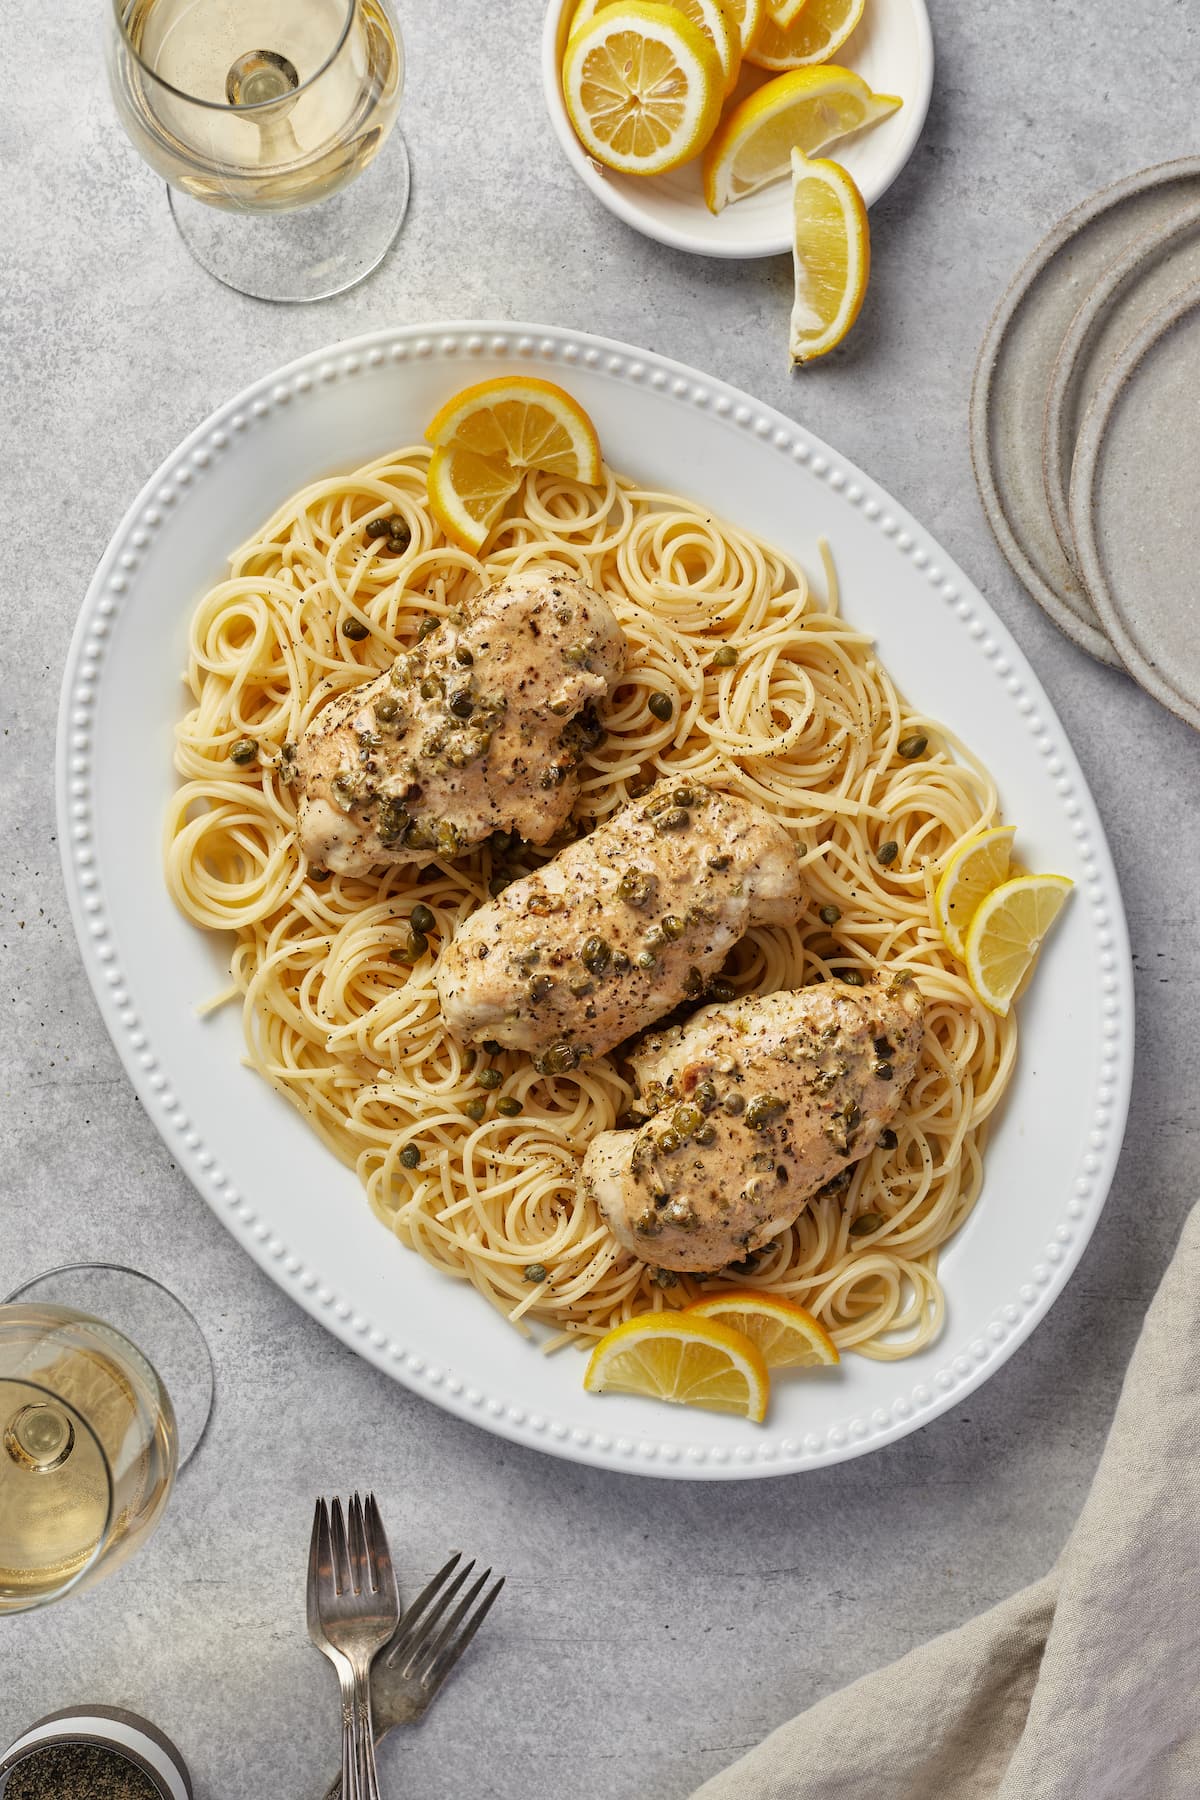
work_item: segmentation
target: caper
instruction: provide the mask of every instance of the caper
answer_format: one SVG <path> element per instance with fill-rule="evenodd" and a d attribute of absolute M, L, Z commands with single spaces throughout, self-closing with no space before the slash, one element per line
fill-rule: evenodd
<path fill-rule="evenodd" d="M 739 659 L 738 651 L 731 646 L 723 645 L 715 650 L 711 659 L 712 665 L 719 668 L 735 667 Z"/>
<path fill-rule="evenodd" d="M 479 1071 L 476 1077 L 478 1085 L 487 1090 L 494 1090 L 502 1084 L 504 1076 L 501 1070 L 494 1067 L 486 1067 Z"/>
<path fill-rule="evenodd" d="M 581 641 L 567 646 L 562 653 L 564 661 L 570 665 L 580 667 L 586 664 L 590 651 L 591 646 L 586 642 Z"/>
<path fill-rule="evenodd" d="M 501 1095 L 496 1102 L 496 1112 L 505 1117 L 517 1117 L 522 1111 L 522 1103 L 513 1096 Z"/>
<path fill-rule="evenodd" d="M 738 1091 L 734 1090 L 727 1094 L 722 1104 L 724 1111 L 731 1116 L 739 1116 L 745 1109 L 745 1099 Z"/>
<path fill-rule="evenodd" d="M 475 1122 L 481 1122 L 486 1112 L 486 1100 L 482 1098 L 472 1098 L 465 1102 L 463 1109 L 467 1116 Z"/>
<path fill-rule="evenodd" d="M 688 828 L 690 821 L 688 811 L 682 807 L 671 807 L 655 819 L 655 830 L 660 834 L 682 830 Z"/>
<path fill-rule="evenodd" d="M 531 1263 L 524 1268 L 524 1280 L 529 1283 L 538 1284 L 547 1281 L 548 1273 L 544 1263 Z"/>
<path fill-rule="evenodd" d="M 228 753 L 229 759 L 237 765 L 247 765 L 257 759 L 259 748 L 257 740 L 247 735 L 235 740 Z"/>
<path fill-rule="evenodd" d="M 896 860 L 899 852 L 898 842 L 890 840 L 880 846 L 877 852 L 877 861 L 884 866 L 888 866 Z"/>
<path fill-rule="evenodd" d="M 732 855 L 728 853 L 722 853 L 709 858 L 707 865 L 712 871 L 721 872 L 726 870 L 732 865 L 733 859 Z"/>
<path fill-rule="evenodd" d="M 456 648 L 454 653 L 456 664 L 465 667 L 473 667 L 474 659 L 471 649 L 460 643 Z"/>
<path fill-rule="evenodd" d="M 637 955 L 635 960 L 638 967 L 644 970 L 651 970 L 657 966 L 657 958 L 651 950 L 644 950 Z"/>
<path fill-rule="evenodd" d="M 650 951 L 659 951 L 664 949 L 668 940 L 666 934 L 660 926 L 656 925 L 648 930 L 645 934 L 644 942 Z"/>
<path fill-rule="evenodd" d="M 622 876 L 617 889 L 618 897 L 630 905 L 639 909 L 645 906 L 652 897 L 656 884 L 656 878 L 642 869 L 634 867 L 627 870 Z"/>
<path fill-rule="evenodd" d="M 634 1227 L 636 1233 L 643 1236 L 655 1236 L 661 1234 L 662 1226 L 658 1216 L 652 1209 L 648 1209 L 635 1220 Z"/>
<path fill-rule="evenodd" d="M 693 1141 L 704 1148 L 710 1145 L 716 1140 L 717 1133 L 716 1128 L 713 1124 L 705 1122 L 694 1132 Z"/>
<path fill-rule="evenodd" d="M 434 675 L 424 677 L 419 684 L 419 692 L 421 697 L 427 700 L 440 698 L 443 692 L 443 683 L 439 677 Z"/>
<path fill-rule="evenodd" d="M 686 923 L 684 919 L 676 915 L 666 915 L 661 921 L 661 927 L 667 938 L 674 940 L 682 938 L 686 931 Z"/>
<path fill-rule="evenodd" d="M 607 969 L 612 953 L 610 944 L 601 937 L 593 935 L 586 940 L 580 953 L 582 962 L 593 974 L 600 975 Z"/>
<path fill-rule="evenodd" d="M 856 1237 L 868 1235 L 878 1230 L 885 1222 L 882 1215 L 877 1212 L 868 1212 L 857 1218 L 849 1227 L 849 1236 Z"/>
<path fill-rule="evenodd" d="M 412 928 L 409 933 L 404 947 L 408 956 L 415 960 L 424 955 L 428 948 L 428 939 L 424 934 Z"/>
<path fill-rule="evenodd" d="M 395 721 L 400 713 L 400 706 L 398 701 L 393 695 L 383 695 L 375 702 L 374 710 L 377 721 L 387 723 Z"/>
<path fill-rule="evenodd" d="M 686 997 L 694 999 L 698 998 L 704 993 L 705 985 L 704 978 L 697 966 L 693 965 L 687 969 L 683 979 L 683 987 Z"/>
<path fill-rule="evenodd" d="M 914 733 L 901 740 L 897 746 L 898 754 L 909 761 L 920 757 L 926 750 L 928 743 L 927 735 L 920 733 Z"/>
<path fill-rule="evenodd" d="M 311 868 L 309 871 L 309 879 L 315 883 L 321 884 L 330 879 L 330 871 L 322 868 Z"/>
<path fill-rule="evenodd" d="M 432 930 L 436 922 L 435 915 L 429 907 L 423 903 L 419 903 L 411 909 L 410 922 L 414 931 L 421 933 L 427 933 Z"/>
<path fill-rule="evenodd" d="M 771 1094 L 755 1095 L 748 1103 L 745 1110 L 745 1122 L 753 1129 L 763 1129 L 786 1110 L 785 1102 L 779 1097 Z"/>
<path fill-rule="evenodd" d="M 667 722 L 674 716 L 674 703 L 668 695 L 656 690 L 650 697 L 648 703 L 649 710 L 655 718 L 662 722 Z"/>
<path fill-rule="evenodd" d="M 694 1229 L 698 1221 L 691 1201 L 684 1196 L 678 1196 L 667 1205 L 663 1213 L 664 1222 L 677 1228 L 685 1230 Z"/>
<path fill-rule="evenodd" d="M 420 1162 L 420 1151 L 415 1144 L 410 1143 L 404 1146 L 399 1155 L 400 1164 L 410 1170 L 418 1167 Z"/>
<path fill-rule="evenodd" d="M 704 1077 L 697 1082 L 693 1092 L 693 1097 L 704 1113 L 710 1112 L 716 1103 L 716 1091 L 714 1082 L 708 1077 Z"/>
<path fill-rule="evenodd" d="M 342 622 L 340 629 L 344 637 L 353 641 L 361 641 L 369 637 L 369 627 L 356 617 L 351 616 Z"/>
<path fill-rule="evenodd" d="M 861 969 L 851 968 L 841 972 L 838 978 L 846 984 L 855 987 L 864 987 L 866 979 Z"/>
<path fill-rule="evenodd" d="M 892 1127 L 884 1127 L 880 1132 L 877 1142 L 879 1147 L 886 1150 L 890 1150 L 896 1148 L 898 1144 L 898 1135 Z"/>
<path fill-rule="evenodd" d="M 672 791 L 671 798 L 675 805 L 687 808 L 695 807 L 698 803 L 698 797 L 693 789 L 683 786 Z"/>
<path fill-rule="evenodd" d="M 722 977 L 718 977 L 711 982 L 709 990 L 713 1000 L 720 1003 L 729 1003 L 735 999 L 737 991 L 733 983 Z"/>
<path fill-rule="evenodd" d="M 618 950 L 613 953 L 611 965 L 612 972 L 619 975 L 627 973 L 632 965 L 630 957 L 623 951 Z"/>
<path fill-rule="evenodd" d="M 692 1136 L 703 1122 L 703 1116 L 699 1108 L 693 1105 L 685 1104 L 676 1108 L 672 1116 L 672 1126 L 684 1138 Z"/>
<path fill-rule="evenodd" d="M 555 1074 L 571 1072 L 581 1059 L 581 1053 L 570 1044 L 560 1043 L 549 1049 L 541 1059 L 540 1072 Z"/>
<path fill-rule="evenodd" d="M 457 690 L 449 696 L 448 705 L 450 710 L 457 718 L 466 719 L 470 718 L 475 708 L 475 701 L 468 689 L 464 687 Z"/>
<path fill-rule="evenodd" d="M 459 833 L 454 825 L 447 821 L 440 821 L 436 829 L 436 847 L 438 854 L 447 857 L 452 857 L 458 854 L 460 847 Z"/>
<path fill-rule="evenodd" d="M 676 1131 L 668 1127 L 657 1140 L 657 1148 L 660 1154 L 667 1155 L 674 1154 L 681 1146 L 682 1140 Z"/>
<path fill-rule="evenodd" d="M 428 616 L 421 621 L 417 631 L 417 641 L 421 642 L 429 637 L 439 629 L 440 620 L 435 617 Z"/>
<path fill-rule="evenodd" d="M 876 1078 L 885 1082 L 892 1081 L 894 1074 L 893 1066 L 889 1061 L 881 1060 L 874 1063 L 873 1072 Z"/>
<path fill-rule="evenodd" d="M 530 984 L 530 997 L 532 1001 L 537 1002 L 545 998 L 553 989 L 555 984 L 552 977 L 544 973 L 535 977 Z"/>
<path fill-rule="evenodd" d="M 825 925 L 832 926 L 839 922 L 842 916 L 841 911 L 835 904 L 827 904 L 820 909 L 818 916 Z"/>

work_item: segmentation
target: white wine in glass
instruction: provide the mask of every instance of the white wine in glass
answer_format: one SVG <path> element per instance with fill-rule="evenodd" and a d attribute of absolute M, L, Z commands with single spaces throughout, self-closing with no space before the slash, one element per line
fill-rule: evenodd
<path fill-rule="evenodd" d="M 349 287 L 376 266 L 396 236 L 406 210 L 409 184 L 407 154 L 401 134 L 393 132 L 403 86 L 404 63 L 399 31 L 386 0 L 111 0 L 108 60 L 111 87 L 122 123 L 142 157 L 167 180 L 175 223 L 198 261 L 230 286 L 268 299 L 317 299 Z"/>
<path fill-rule="evenodd" d="M 115 1568 L 151 1533 L 167 1502 L 177 1466 L 177 1431 L 171 1402 L 151 1365 L 134 1345 L 106 1323 L 67 1307 L 38 1302 L 0 1305 L 0 1615 L 47 1603 Z"/>

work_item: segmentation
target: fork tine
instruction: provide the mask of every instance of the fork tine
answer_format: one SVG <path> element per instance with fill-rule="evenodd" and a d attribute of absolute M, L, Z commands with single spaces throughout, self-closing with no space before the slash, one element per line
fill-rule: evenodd
<path fill-rule="evenodd" d="M 473 1559 L 460 1570 L 423 1619 L 414 1622 L 397 1646 L 392 1666 L 399 1666 L 399 1657 L 404 1656 L 406 1660 L 401 1672 L 405 1674 L 411 1673 L 416 1657 L 420 1654 L 422 1646 L 437 1629 L 451 1604 L 476 1565 Z"/>
<path fill-rule="evenodd" d="M 344 1517 L 340 1497 L 335 1496 L 330 1504 L 331 1524 L 332 1560 L 335 1591 L 339 1596 L 351 1588 L 349 1557 Z"/>
<path fill-rule="evenodd" d="M 348 1503 L 348 1534 L 351 1578 L 355 1595 L 371 1594 L 375 1589 L 367 1549 L 362 1505 L 359 1494 L 355 1492 Z"/>
<path fill-rule="evenodd" d="M 394 1666 L 400 1654 L 412 1640 L 412 1634 L 425 1607 L 461 1559 L 461 1552 L 455 1551 L 404 1612 L 392 1641 L 387 1650 L 385 1660 L 388 1666 Z"/>
<path fill-rule="evenodd" d="M 414 1651 L 413 1662 L 422 1661 L 428 1668 L 436 1659 L 437 1655 L 454 1634 L 490 1578 L 491 1568 L 485 1570 L 463 1597 L 459 1604 L 436 1632 L 426 1632 Z"/>
<path fill-rule="evenodd" d="M 397 1594 L 396 1580 L 389 1546 L 379 1510 L 373 1493 L 368 1493 L 364 1508 L 366 1543 L 374 1586 L 378 1592 L 390 1598 Z"/>
<path fill-rule="evenodd" d="M 315 1503 L 306 1588 L 307 1619 L 310 1637 L 320 1633 L 319 1601 L 318 1597 L 322 1563 L 329 1563 L 329 1523 L 328 1510 L 324 1497 L 319 1497 Z"/>
<path fill-rule="evenodd" d="M 493 1605 L 505 1583 L 505 1576 L 500 1576 L 455 1640 L 445 1645 L 431 1660 L 420 1677 L 422 1686 L 426 1688 L 431 1699 L 469 1644 Z M 490 1568 L 482 1579 L 486 1581 L 491 1574 Z"/>

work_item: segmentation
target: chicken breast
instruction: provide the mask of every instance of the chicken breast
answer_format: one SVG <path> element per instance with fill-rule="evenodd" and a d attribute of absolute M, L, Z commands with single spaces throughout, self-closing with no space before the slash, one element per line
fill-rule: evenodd
<path fill-rule="evenodd" d="M 754 805 L 693 783 L 660 783 L 647 798 L 631 803 L 531 876 L 513 884 L 468 919 L 440 958 L 434 980 L 450 1032 L 469 1042 L 488 1038 L 532 1053 L 539 1068 L 560 1073 L 604 1052 L 664 1014 L 684 997 L 700 998 L 733 944 L 753 925 L 794 921 L 803 899 L 797 850 L 787 830 Z"/>
<path fill-rule="evenodd" d="M 786 1229 L 821 1188 L 871 1149 L 897 1110 L 916 1068 L 923 1031 L 923 1001 L 911 976 L 884 972 L 862 989 L 837 981 L 706 1008 L 682 1026 L 647 1038 L 631 1059 L 644 1105 L 657 1115 L 635 1131 L 601 1133 L 588 1147 L 581 1178 L 619 1242 L 645 1263 L 678 1270 L 715 1271 L 741 1259 Z"/>
<path fill-rule="evenodd" d="M 627 641 L 607 602 L 576 577 L 529 569 L 478 596 L 465 617 L 444 621 L 380 677 L 335 700 L 314 719 L 295 749 L 294 766 L 301 790 L 297 821 L 301 844 L 311 864 L 354 875 L 378 865 L 427 861 L 431 853 L 452 856 L 481 842 L 495 829 L 511 830 L 537 845 L 548 841 L 569 816 L 578 791 L 577 767 L 584 753 L 604 737 L 596 708 L 614 691 L 624 668 Z"/>

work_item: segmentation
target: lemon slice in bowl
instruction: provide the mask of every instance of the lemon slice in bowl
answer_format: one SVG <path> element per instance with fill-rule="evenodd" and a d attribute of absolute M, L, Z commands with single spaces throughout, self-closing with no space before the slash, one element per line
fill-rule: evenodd
<path fill-rule="evenodd" d="M 705 153 L 703 169 L 705 200 L 713 213 L 789 174 L 793 147 L 809 155 L 891 113 L 902 104 L 898 97 L 875 94 L 857 73 L 836 65 L 793 70 L 763 85 L 732 110 L 714 134 Z"/>
<path fill-rule="evenodd" d="M 644 1314 L 621 1323 L 597 1343 L 583 1379 L 588 1392 L 622 1392 L 744 1416 L 758 1423 L 764 1419 L 769 1392 L 769 1373 L 760 1351 L 741 1333 L 720 1322 L 674 1311 Z"/>
<path fill-rule="evenodd" d="M 866 206 L 853 180 L 839 164 L 830 160 L 808 159 L 796 150 L 792 151 L 795 294 L 790 326 L 789 351 L 793 365 L 807 363 L 827 353 L 843 340 L 858 316 L 866 292 L 870 262 L 870 243 Z"/>
<path fill-rule="evenodd" d="M 710 1319 L 728 1325 L 746 1337 L 760 1350 L 768 1369 L 836 1365 L 840 1360 L 839 1352 L 823 1326 L 804 1307 L 785 1298 L 748 1289 L 727 1291 L 691 1303 L 684 1316 Z"/>
<path fill-rule="evenodd" d="M 504 458 L 516 471 L 531 468 L 564 475 L 592 485 L 600 480 L 602 463 L 599 441 L 593 423 L 582 406 L 563 388 L 534 376 L 496 377 L 461 390 L 438 411 L 425 431 L 426 440 L 437 448 L 454 446 L 490 458 Z"/>
<path fill-rule="evenodd" d="M 1000 885 L 982 899 L 966 935 L 966 967 L 971 986 L 990 1010 L 1002 1016 L 1009 1012 L 1011 1001 L 1037 955 L 1043 939 L 1075 885 L 1066 877 L 1054 874 L 1023 875 Z"/>
<path fill-rule="evenodd" d="M 967 932 L 983 898 L 1010 877 L 1011 850 L 1015 826 L 992 827 L 969 838 L 954 851 L 938 881 L 934 897 L 935 918 L 944 941 L 955 956 L 965 961 Z"/>
<path fill-rule="evenodd" d="M 765 0 L 723 0 L 724 9 L 739 38 L 743 58 L 764 26 L 767 14 Z"/>
<path fill-rule="evenodd" d="M 735 15 L 739 10 L 755 14 L 753 29 L 757 29 L 762 17 L 762 0 L 740 0 L 740 6 L 733 0 L 664 0 L 667 4 L 687 18 L 712 41 L 721 64 L 726 96 L 732 90 L 740 72 L 743 51 L 749 39 L 743 36 L 739 20 Z M 570 24 L 569 36 L 573 37 L 593 21 L 597 13 L 617 4 L 619 0 L 581 0 Z"/>
<path fill-rule="evenodd" d="M 768 15 L 751 47 L 746 51 L 746 60 L 759 68 L 779 72 L 824 62 L 841 48 L 861 21 L 866 0 L 800 0 L 800 4 L 783 7 L 768 7 Z"/>
<path fill-rule="evenodd" d="M 622 0 L 605 6 L 569 38 L 562 65 L 563 101 L 575 132 L 587 153 L 611 169 L 633 175 L 657 175 L 675 168 L 696 155 L 714 132 L 725 91 L 725 75 L 714 42 L 676 8 L 647 0 Z"/>

